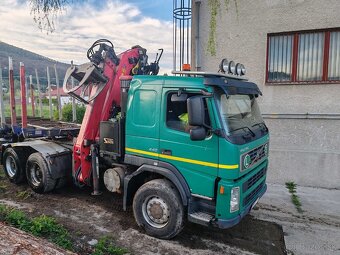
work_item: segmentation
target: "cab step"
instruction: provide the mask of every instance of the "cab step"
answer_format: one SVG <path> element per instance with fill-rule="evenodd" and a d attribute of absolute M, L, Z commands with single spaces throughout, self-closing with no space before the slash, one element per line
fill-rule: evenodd
<path fill-rule="evenodd" d="M 210 223 L 214 218 L 214 216 L 210 214 L 203 212 L 197 211 L 199 212 L 194 212 L 189 214 L 188 216 L 188 220 L 195 223 L 208 226 Z"/>

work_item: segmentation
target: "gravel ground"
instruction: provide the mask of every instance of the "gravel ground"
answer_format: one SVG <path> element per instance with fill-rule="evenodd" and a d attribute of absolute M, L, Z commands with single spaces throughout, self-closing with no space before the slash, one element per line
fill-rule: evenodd
<path fill-rule="evenodd" d="M 238 225 L 230 229 L 224 230 L 214 229 L 188 223 L 182 233 L 172 240 L 168 241 L 156 239 L 146 235 L 136 226 L 131 209 L 126 212 L 122 211 L 122 197 L 117 195 L 106 192 L 101 196 L 96 197 L 90 196 L 91 190 L 80 190 L 71 186 L 65 189 L 44 195 L 34 194 L 25 184 L 18 186 L 11 184 L 2 177 L 0 184 L 7 186 L 0 193 L 0 203 L 20 208 L 25 211 L 31 216 L 35 216 L 43 214 L 55 217 L 61 223 L 71 232 L 73 241 L 76 245 L 78 254 L 88 254 L 88 242 L 109 235 L 118 246 L 126 248 L 133 254 L 209 254 L 285 254 L 285 247 L 282 226 L 264 219 L 257 219 L 252 216 L 248 216 Z M 24 191 L 28 192 L 27 198 L 23 199 L 17 195 Z"/>

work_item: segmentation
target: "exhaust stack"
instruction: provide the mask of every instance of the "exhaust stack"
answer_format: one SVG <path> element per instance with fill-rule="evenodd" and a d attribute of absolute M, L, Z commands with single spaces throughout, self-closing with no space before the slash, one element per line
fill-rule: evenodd
<path fill-rule="evenodd" d="M 120 77 L 121 97 L 121 114 L 122 118 L 125 118 L 126 115 L 127 105 L 128 92 L 130 88 L 130 84 L 133 76 L 127 75 Z"/>

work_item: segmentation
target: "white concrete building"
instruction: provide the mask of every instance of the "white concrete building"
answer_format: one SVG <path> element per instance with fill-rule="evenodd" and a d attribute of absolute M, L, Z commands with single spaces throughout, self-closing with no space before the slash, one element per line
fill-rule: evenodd
<path fill-rule="evenodd" d="M 261 110 L 271 131 L 270 158 L 270 169 L 268 173 L 268 181 L 278 183 L 293 181 L 300 185 L 333 188 L 340 188 L 340 14 L 340 1 L 336 0 L 321 1 L 317 0 L 254 0 L 250 1 L 240 0 L 192 0 L 192 69 L 207 71 L 216 71 L 222 58 L 227 58 L 244 64 L 247 69 L 247 78 L 258 85 L 263 93 L 260 103 Z"/>

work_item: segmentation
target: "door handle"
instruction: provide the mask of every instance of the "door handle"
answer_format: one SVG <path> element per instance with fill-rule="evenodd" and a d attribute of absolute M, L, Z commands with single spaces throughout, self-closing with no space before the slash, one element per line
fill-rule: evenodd
<path fill-rule="evenodd" d="M 172 151 L 167 149 L 161 149 L 161 154 L 166 155 L 172 155 Z"/>

